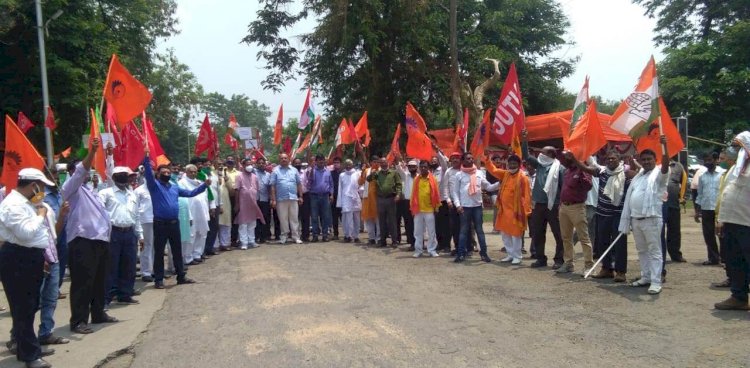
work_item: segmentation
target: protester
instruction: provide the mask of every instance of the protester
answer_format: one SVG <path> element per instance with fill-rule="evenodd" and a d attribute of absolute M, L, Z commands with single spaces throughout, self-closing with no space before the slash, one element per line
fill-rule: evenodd
<path fill-rule="evenodd" d="M 729 171 L 725 180 L 725 186 L 719 197 L 719 212 L 716 227 L 724 242 L 727 271 L 729 276 L 731 296 L 724 301 L 714 304 L 715 308 L 721 310 L 750 310 L 750 304 L 748 304 L 748 284 L 750 280 L 750 230 L 750 180 L 750 131 L 745 131 L 733 138 L 732 145 L 738 147 L 738 155 L 736 163 Z"/>
<path fill-rule="evenodd" d="M 414 220 L 414 258 L 420 257 L 424 249 L 425 231 L 427 234 L 427 250 L 429 255 L 433 257 L 439 256 L 436 250 L 437 246 L 437 242 L 435 228 L 435 212 L 441 203 L 439 189 L 437 182 L 426 161 L 420 161 L 419 166 L 420 174 L 413 179 L 410 198 L 410 210 Z"/>
<path fill-rule="evenodd" d="M 256 160 L 254 172 L 257 177 L 258 184 L 257 195 L 257 204 L 264 220 L 262 222 L 260 218 L 256 221 L 255 236 L 256 244 L 262 244 L 269 241 L 271 237 L 271 233 L 270 229 L 272 216 L 271 213 L 271 207 L 269 197 L 269 185 L 271 174 L 265 170 L 267 165 L 265 158 L 261 157 Z"/>
<path fill-rule="evenodd" d="M 358 238 L 360 218 L 362 207 L 362 202 L 359 191 L 359 180 L 361 172 L 355 169 L 352 160 L 348 159 L 344 161 L 344 171 L 339 175 L 338 188 L 338 197 L 336 201 L 337 206 L 341 209 L 342 217 L 343 232 L 344 236 L 343 241 L 347 243 L 352 241 L 356 244 L 360 243 L 360 239 Z"/>
<path fill-rule="evenodd" d="M 458 152 L 453 152 L 450 156 L 451 167 L 445 170 L 440 185 L 441 197 L 448 207 L 448 226 L 441 229 L 443 234 L 439 237 L 445 242 L 440 247 L 441 251 L 449 252 L 451 238 L 453 241 L 453 248 L 452 255 L 458 254 L 458 248 L 460 239 L 461 225 L 461 216 L 457 209 L 457 204 L 453 202 L 452 191 L 453 179 L 457 174 L 461 172 L 461 154 Z"/>
<path fill-rule="evenodd" d="M 716 222 L 716 216 L 715 209 L 718 197 L 721 178 L 724 170 L 716 167 L 716 162 L 720 155 L 716 152 L 711 152 L 703 155 L 703 163 L 707 170 L 700 176 L 697 188 L 697 196 L 695 200 L 694 216 L 695 222 L 702 222 L 702 231 L 707 251 L 707 260 L 702 263 L 704 265 L 717 265 L 725 262 L 719 251 L 717 240 L 717 235 L 715 226 Z"/>
<path fill-rule="evenodd" d="M 492 154 L 491 161 L 495 168 L 502 168 L 502 160 L 501 156 L 497 154 Z M 498 195 L 498 191 L 488 191 L 486 194 L 489 196 L 490 200 L 493 204 L 497 203 Z M 486 178 L 491 185 L 499 181 L 488 169 L 487 171 Z M 493 205 L 493 215 L 492 224 L 495 224 L 497 219 L 498 207 Z M 499 231 L 493 228 L 492 233 L 499 233 Z M 490 165 L 485 164 L 486 168 Z"/>
<path fill-rule="evenodd" d="M 379 245 L 382 247 L 386 246 L 386 237 L 390 234 L 391 242 L 391 247 L 396 248 L 400 245 L 396 230 L 396 205 L 402 194 L 402 185 L 400 176 L 393 170 L 389 169 L 388 164 L 385 158 L 381 158 L 380 163 L 380 170 L 370 173 L 367 178 L 368 183 L 377 182 L 377 204 L 378 220 L 382 231 Z"/>
<path fill-rule="evenodd" d="M 114 185 L 100 191 L 99 196 L 111 220 L 111 229 L 109 245 L 109 268 L 105 288 L 105 305 L 109 305 L 115 296 L 120 304 L 135 304 L 139 302 L 133 298 L 136 273 L 137 253 L 137 233 L 142 232 L 138 219 L 138 205 L 136 196 L 129 184 L 131 175 L 135 179 L 136 174 L 126 167 L 119 166 L 114 168 L 112 178 Z"/>
<path fill-rule="evenodd" d="M 140 247 L 140 261 L 141 281 L 148 283 L 153 282 L 154 244 L 153 211 L 151 196 L 146 185 L 142 184 L 134 190 L 140 227 L 136 229 L 137 232 L 140 228 L 140 232 L 137 234 Z"/>
<path fill-rule="evenodd" d="M 311 211 L 312 229 L 313 233 L 312 242 L 318 242 L 321 235 L 323 242 L 328 242 L 331 223 L 331 202 L 333 202 L 333 183 L 331 173 L 326 167 L 326 161 L 323 155 L 319 154 L 315 156 L 315 165 L 309 169 L 308 177 L 309 183 L 308 185 Z"/>
<path fill-rule="evenodd" d="M 66 232 L 69 246 L 70 276 L 71 280 L 70 293 L 71 316 L 70 323 L 71 332 L 87 334 L 95 332 L 88 324 L 90 316 L 92 323 L 115 323 L 117 319 L 106 314 L 104 310 L 105 302 L 105 289 L 109 256 L 109 246 L 111 227 L 111 221 L 109 216 L 96 193 L 85 185 L 100 140 L 94 137 L 87 155 L 83 161 L 69 163 L 67 170 L 70 176 L 63 186 L 63 198 L 70 203 L 70 213 L 66 226 Z"/>
<path fill-rule="evenodd" d="M 258 205 L 257 198 L 260 185 L 258 175 L 251 159 L 245 159 L 241 161 L 244 171 L 236 177 L 236 191 L 235 195 L 236 201 L 233 207 L 237 212 L 235 220 L 238 226 L 240 244 L 240 249 L 245 250 L 258 247 L 255 237 L 255 230 L 258 220 L 265 225 L 265 220 L 261 210 Z"/>
<path fill-rule="evenodd" d="M 528 225 L 528 217 L 531 213 L 530 185 L 528 177 L 519 170 L 521 161 L 517 155 L 510 155 L 507 160 L 507 170 L 499 169 L 492 160 L 486 162 L 487 173 L 496 178 L 500 187 L 494 203 L 497 210 L 497 215 L 493 228 L 500 231 L 507 254 L 500 262 L 510 262 L 514 265 L 521 265 L 523 256 L 521 238 Z"/>
<path fill-rule="evenodd" d="M 529 229 L 531 240 L 530 252 L 532 258 L 538 259 L 530 267 L 535 268 L 547 266 L 547 257 L 545 253 L 546 235 L 548 223 L 556 243 L 553 269 L 559 269 L 563 264 L 563 246 L 559 219 L 560 197 L 565 169 L 556 158 L 557 153 L 554 147 L 548 146 L 544 147 L 538 157 L 529 156 L 526 130 L 522 130 L 521 135 L 522 151 L 526 164 L 535 170 L 535 178 L 531 194 L 531 199 L 534 204 L 529 224 Z"/>
<path fill-rule="evenodd" d="M 289 156 L 283 153 L 279 155 L 280 165 L 274 169 L 270 180 L 270 185 L 271 193 L 270 198 L 272 207 L 277 210 L 281 229 L 279 244 L 285 244 L 287 240 L 287 235 L 291 233 L 291 237 L 295 243 L 301 244 L 298 213 L 299 209 L 299 205 L 303 203 L 302 192 L 302 183 L 299 172 L 296 168 L 289 166 Z"/>
<path fill-rule="evenodd" d="M 459 245 L 456 257 L 454 262 L 458 263 L 464 261 L 467 255 L 467 246 L 469 242 L 470 231 L 469 226 L 473 225 L 477 236 L 480 248 L 480 256 L 483 262 L 491 262 L 491 258 L 487 255 L 487 247 L 484 232 L 482 226 L 483 221 L 482 190 L 494 190 L 497 186 L 497 182 L 493 187 L 483 176 L 478 175 L 472 154 L 467 152 L 462 155 L 462 163 L 461 170 L 452 178 L 451 191 L 452 204 L 456 207 L 456 211 L 461 215 L 461 225 L 459 239 Z"/>
<path fill-rule="evenodd" d="M 560 193 L 561 204 L 559 211 L 559 221 L 564 250 L 563 257 L 564 264 L 555 271 L 559 273 L 569 273 L 574 271 L 574 262 L 573 233 L 575 229 L 582 245 L 584 260 L 584 274 L 594 265 L 591 242 L 588 235 L 588 228 L 585 203 L 588 193 L 592 187 L 592 179 L 590 174 L 582 170 L 571 152 L 565 151 L 561 163 L 566 169 L 562 179 L 562 187 Z"/>
<path fill-rule="evenodd" d="M 59 185 L 55 186 L 45 186 L 45 196 L 43 201 L 52 208 L 57 217 L 56 228 L 59 224 L 60 230 L 56 232 L 56 249 L 58 261 L 57 265 L 58 271 L 58 299 L 65 299 L 67 295 L 59 291 L 62 285 L 67 266 L 68 254 L 67 239 L 65 229 L 65 223 L 67 216 L 61 216 L 61 210 L 64 203 L 62 195 L 59 189 Z M 53 181 L 59 184 L 59 170 L 54 168 L 50 171 L 53 177 Z M 0 194 L 5 195 L 5 188 L 0 188 Z M 62 168 L 67 165 L 61 164 Z M 68 210 L 69 213 L 69 204 L 67 204 Z M 0 201 L 3 199 L 0 195 Z"/>
<path fill-rule="evenodd" d="M 663 152 L 662 163 L 657 169 L 656 160 L 656 153 L 649 149 L 643 150 L 639 156 L 640 171 L 632 180 L 626 195 L 620 222 L 618 229 L 623 233 L 628 234 L 632 229 L 641 269 L 641 277 L 630 284 L 634 287 L 644 287 L 649 286 L 648 294 L 659 294 L 662 289 L 663 254 L 661 248 L 660 235 L 662 227 L 662 201 L 666 194 L 670 171 L 669 159 L 666 153 L 666 138 L 663 134 L 660 138 Z"/>
<path fill-rule="evenodd" d="M 377 155 L 371 156 L 369 165 L 364 168 L 358 180 L 358 184 L 364 187 L 363 192 L 361 218 L 365 228 L 368 233 L 368 245 L 374 245 L 380 242 L 381 232 L 381 225 L 378 220 L 377 197 L 377 182 L 366 180 L 372 173 L 379 170 L 380 160 Z M 382 240 L 385 241 L 385 235 Z"/>
<path fill-rule="evenodd" d="M 332 161 L 332 166 L 330 170 L 332 185 L 333 183 L 333 200 L 330 205 L 332 223 L 332 235 L 331 240 L 335 241 L 339 240 L 339 221 L 342 216 L 341 209 L 337 205 L 339 182 L 339 178 L 342 171 L 341 168 L 341 157 L 334 157 Z"/>
<path fill-rule="evenodd" d="M 225 176 L 227 177 L 226 181 L 229 191 L 230 198 L 229 199 L 229 203 L 236 203 L 235 197 L 234 186 L 236 181 L 236 177 L 240 174 L 240 171 L 236 169 L 235 157 L 230 155 L 226 157 L 225 163 L 226 167 Z M 236 211 L 230 211 L 231 219 L 231 231 L 230 236 L 231 246 L 238 248 L 239 244 L 238 225 L 235 224 Z"/>
<path fill-rule="evenodd" d="M 670 172 L 670 176 L 668 186 L 668 196 L 666 201 L 663 205 L 663 213 L 664 223 L 661 238 L 662 246 L 665 250 L 664 259 L 665 261 L 667 252 L 673 262 L 686 262 L 681 251 L 681 210 L 680 206 L 685 204 L 684 195 L 686 190 L 687 176 L 685 169 L 676 159 L 669 162 Z"/>
<path fill-rule="evenodd" d="M 206 160 L 203 162 L 202 175 L 197 176 L 200 179 L 210 178 L 211 184 L 207 190 L 207 194 L 209 199 L 209 228 L 203 250 L 201 260 L 206 260 L 210 257 L 217 254 L 218 250 L 217 242 L 219 230 L 219 218 L 222 207 L 220 183 L 217 173 L 212 166 L 210 161 Z"/>
<path fill-rule="evenodd" d="M 414 215 L 412 214 L 410 202 L 411 198 L 413 183 L 417 175 L 418 161 L 412 159 L 405 165 L 402 161 L 396 165 L 396 171 L 400 176 L 403 188 L 403 195 L 397 204 L 397 239 L 401 242 L 401 228 L 400 223 L 403 219 L 407 242 L 410 246 L 410 250 L 414 250 L 415 238 Z M 408 169 L 404 171 L 404 165 Z M 426 161 L 425 164 L 430 168 Z"/>
<path fill-rule="evenodd" d="M 183 249 L 183 257 L 185 265 L 197 265 L 202 263 L 202 257 L 209 228 L 209 211 L 210 207 L 207 190 L 189 198 L 191 221 L 191 226 L 190 241 L 186 243 L 187 248 Z M 185 175 L 178 183 L 179 186 L 189 191 L 195 190 L 205 184 L 197 179 L 199 168 L 194 164 L 188 164 L 185 168 Z M 186 239 L 182 239 L 184 243 Z"/>
<path fill-rule="evenodd" d="M 12 320 L 12 337 L 16 344 L 15 353 L 17 360 L 25 362 L 26 367 L 37 368 L 52 367 L 41 357 L 55 353 L 51 349 L 42 351 L 38 337 L 34 332 L 34 324 L 35 314 L 40 305 L 40 296 L 47 261 L 55 261 L 45 257 L 45 251 L 55 249 L 54 226 L 49 219 L 54 217 L 49 208 L 42 203 L 45 186 L 55 186 L 55 183 L 46 178 L 38 169 L 26 168 L 19 171 L 17 185 L 0 204 L 0 241 L 5 242 L 0 249 L 0 277 L 9 306 Z M 44 314 L 42 323 L 49 322 L 50 312 L 48 308 Z"/>
<path fill-rule="evenodd" d="M 312 170 L 299 158 L 295 158 L 292 162 L 292 166 L 296 169 L 300 178 L 301 190 L 299 197 L 301 200 L 298 205 L 298 214 L 297 216 L 300 230 L 299 239 L 303 242 L 309 242 L 310 238 L 311 203 L 309 190 L 310 178 L 309 176 Z"/>
<path fill-rule="evenodd" d="M 441 203 L 439 208 L 435 215 L 436 235 L 438 246 L 437 251 L 441 252 L 450 253 L 451 249 L 450 244 L 451 237 L 450 228 L 450 209 L 448 205 L 448 201 L 443 196 L 445 187 L 443 178 L 444 174 L 448 169 L 448 159 L 437 146 L 433 142 L 433 148 L 437 155 L 430 160 L 430 170 L 438 185 L 439 192 Z"/>
<path fill-rule="evenodd" d="M 720 209 L 721 196 L 726 186 L 729 175 L 737 161 L 739 150 L 738 146 L 732 145 L 722 151 L 720 155 L 719 165 L 724 171 L 721 178 L 717 199 L 715 212 L 718 216 Z M 719 288 L 726 288 L 730 287 L 729 274 L 728 267 L 726 267 L 726 260 L 727 262 L 725 239 L 721 236 L 721 232 L 717 230 L 716 232 L 719 237 L 719 249 L 721 258 L 724 259 L 725 266 L 724 271 L 726 278 L 720 282 L 712 283 L 711 286 Z"/>
<path fill-rule="evenodd" d="M 234 194 L 230 195 L 234 190 L 234 182 L 229 182 L 232 180 L 229 175 L 227 165 L 221 169 L 219 177 L 220 191 L 219 197 L 222 204 L 219 213 L 218 249 L 220 252 L 231 251 L 232 240 L 231 239 L 232 225 L 232 220 L 234 216 L 234 210 L 231 198 L 234 198 Z"/>

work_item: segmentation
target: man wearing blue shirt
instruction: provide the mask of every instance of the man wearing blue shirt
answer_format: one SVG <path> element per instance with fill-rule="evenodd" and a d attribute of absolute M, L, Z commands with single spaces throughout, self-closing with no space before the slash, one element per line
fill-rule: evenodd
<path fill-rule="evenodd" d="M 287 235 L 291 230 L 291 236 L 295 243 L 301 244 L 300 236 L 298 215 L 299 207 L 303 202 L 302 195 L 302 184 L 299 172 L 293 167 L 289 167 L 290 161 L 288 155 L 282 153 L 279 157 L 280 165 L 274 169 L 270 181 L 271 197 L 270 195 L 271 206 L 277 210 L 282 233 L 279 241 L 280 245 L 286 243 Z"/>
<path fill-rule="evenodd" d="M 271 235 L 270 229 L 271 209 L 269 198 L 269 182 L 272 174 L 266 171 L 266 162 L 265 158 L 259 158 L 255 164 L 255 173 L 257 176 L 259 188 L 257 195 L 257 204 L 266 220 L 265 223 L 258 220 L 256 226 L 255 235 L 256 243 L 264 243 L 270 239 Z"/>
<path fill-rule="evenodd" d="M 164 253 L 166 244 L 169 240 L 172 257 L 177 275 L 177 284 L 191 284 L 196 282 L 186 277 L 182 255 L 180 230 L 178 216 L 179 212 L 178 197 L 193 197 L 204 192 L 211 183 L 210 177 L 204 183 L 191 191 L 181 188 L 177 185 L 170 182 L 172 172 L 168 165 L 160 165 L 157 169 L 158 181 L 154 176 L 149 157 L 149 151 L 146 147 L 143 167 L 146 184 L 151 196 L 154 217 L 153 221 L 154 235 L 154 245 L 155 257 L 153 266 L 154 270 L 155 289 L 164 289 Z"/>
<path fill-rule="evenodd" d="M 333 200 L 333 185 L 330 171 L 326 167 L 326 161 L 323 155 L 318 154 L 315 158 L 316 163 L 315 167 L 311 168 L 308 177 L 308 189 L 310 193 L 311 205 L 313 234 L 312 241 L 317 243 L 319 235 L 322 235 L 322 242 L 328 242 L 329 229 L 331 225 L 331 217 L 330 204 Z"/>

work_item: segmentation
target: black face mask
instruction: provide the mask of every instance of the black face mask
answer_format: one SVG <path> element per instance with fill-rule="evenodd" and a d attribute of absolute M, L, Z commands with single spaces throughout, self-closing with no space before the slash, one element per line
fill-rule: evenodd
<path fill-rule="evenodd" d="M 298 171 L 302 169 L 302 166 L 300 165 L 294 165 L 292 166 L 298 170 Z"/>
<path fill-rule="evenodd" d="M 431 170 L 435 170 L 440 166 L 437 164 L 430 164 L 429 166 Z"/>
<path fill-rule="evenodd" d="M 410 174 L 414 175 L 415 174 L 417 173 L 417 169 L 409 169 Z"/>
<path fill-rule="evenodd" d="M 128 176 L 126 175 L 116 174 L 118 175 L 113 175 L 113 181 L 117 184 L 122 185 L 126 185 L 128 182 Z"/>
<path fill-rule="evenodd" d="M 171 176 L 166 174 L 162 174 L 159 176 L 159 180 L 165 183 L 168 183 L 170 181 L 171 177 Z"/>

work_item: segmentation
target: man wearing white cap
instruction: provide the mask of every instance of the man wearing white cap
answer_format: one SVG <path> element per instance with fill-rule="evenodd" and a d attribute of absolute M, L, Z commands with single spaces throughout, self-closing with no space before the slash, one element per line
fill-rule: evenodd
<path fill-rule="evenodd" d="M 411 211 L 410 204 L 413 183 L 417 175 L 418 161 L 413 159 L 405 165 L 408 170 L 404 170 L 404 166 L 403 162 L 396 166 L 397 172 L 401 177 L 403 188 L 403 196 L 397 203 L 397 225 L 403 219 L 407 242 L 410 246 L 410 249 L 413 250 L 415 242 L 414 229 L 414 216 Z M 397 236 L 400 243 L 401 234 L 400 226 L 397 226 Z"/>
<path fill-rule="evenodd" d="M 109 247 L 110 265 L 108 271 L 105 292 L 106 305 L 116 297 L 118 302 L 128 304 L 137 304 L 138 302 L 133 298 L 136 273 L 137 248 L 137 238 L 136 233 L 142 233 L 139 228 L 137 198 L 129 184 L 130 178 L 136 179 L 137 174 L 127 167 L 119 166 L 113 169 L 112 178 L 114 185 L 100 191 L 99 195 L 111 220 L 111 230 Z"/>
<path fill-rule="evenodd" d="M 16 342 L 16 359 L 26 362 L 26 367 L 41 368 L 52 367 L 40 357 L 48 355 L 54 351 L 48 350 L 43 353 L 34 329 L 35 314 L 40 304 L 40 292 L 44 276 L 45 250 L 55 245 L 47 217 L 48 208 L 42 204 L 45 186 L 55 186 L 53 182 L 47 179 L 39 169 L 27 168 L 19 171 L 17 185 L 0 204 L 0 242 L 5 242 L 0 249 L 0 277 L 10 308 L 13 326 L 13 337 Z"/>

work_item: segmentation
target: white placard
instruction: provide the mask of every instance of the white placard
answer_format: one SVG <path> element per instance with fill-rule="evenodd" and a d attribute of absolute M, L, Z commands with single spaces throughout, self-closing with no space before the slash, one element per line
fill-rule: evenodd
<path fill-rule="evenodd" d="M 245 140 L 245 148 L 248 149 L 256 149 L 258 148 L 258 144 L 257 140 L 253 139 L 247 139 L 249 140 Z"/>
<path fill-rule="evenodd" d="M 238 135 L 241 140 L 248 140 L 253 138 L 253 132 L 251 127 L 240 127 L 236 130 Z"/>
<path fill-rule="evenodd" d="M 113 133 L 100 133 L 101 146 L 106 149 L 107 148 L 109 143 L 111 143 L 112 147 L 116 147 L 116 142 L 115 142 Z"/>
<path fill-rule="evenodd" d="M 88 134 L 84 134 L 82 137 L 82 147 L 88 148 L 89 144 L 89 139 L 90 135 Z"/>

